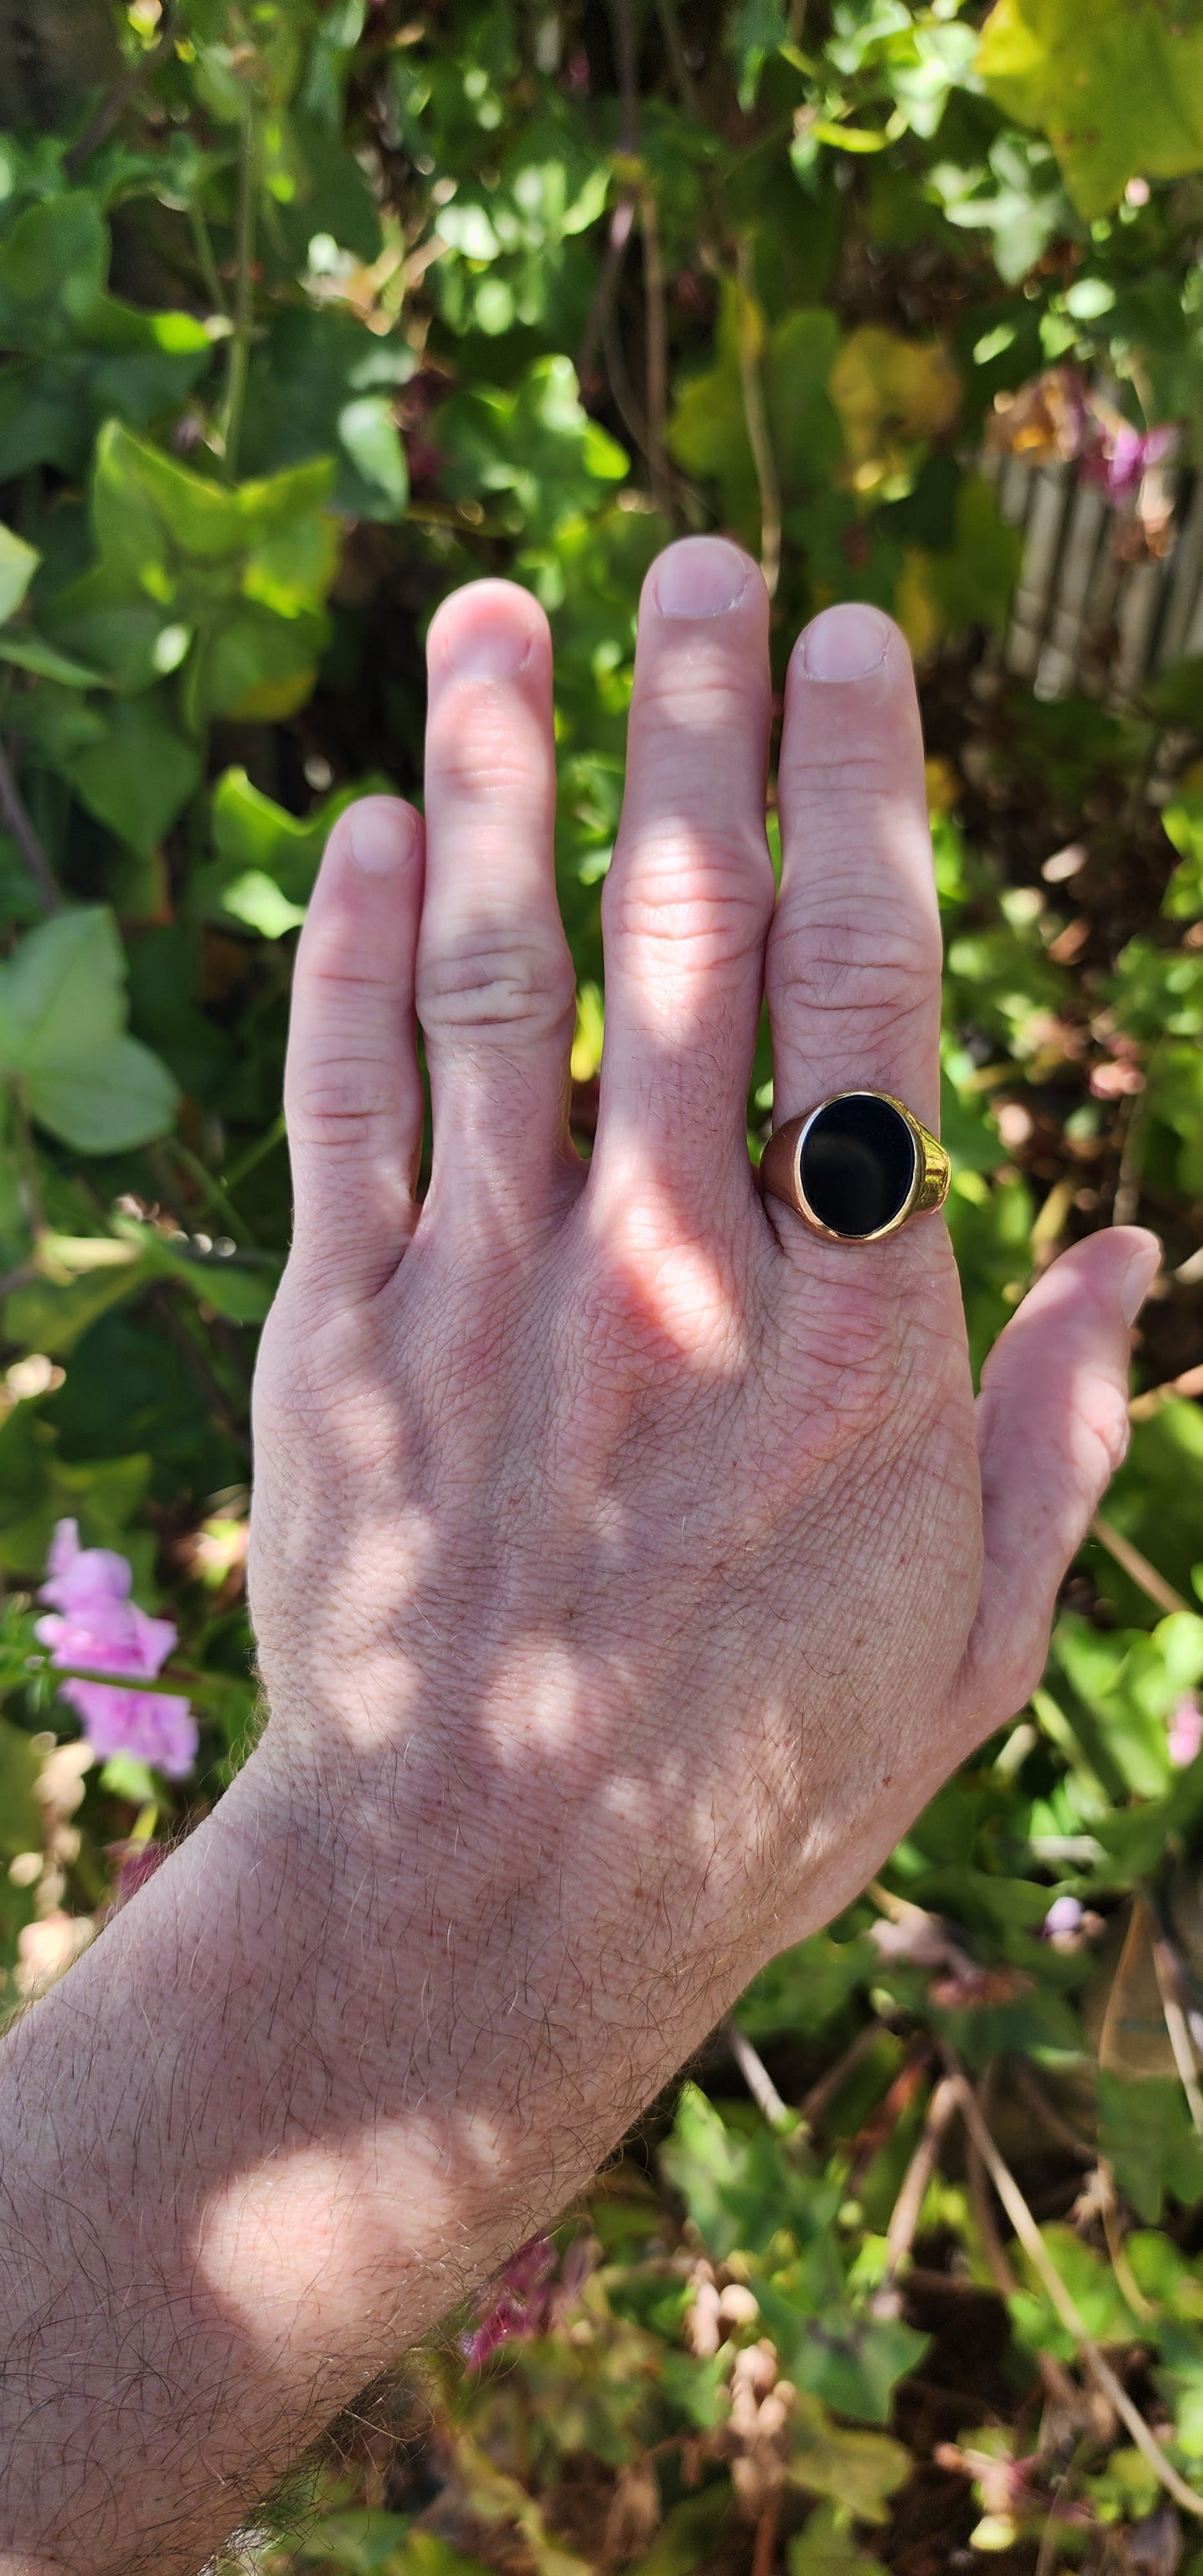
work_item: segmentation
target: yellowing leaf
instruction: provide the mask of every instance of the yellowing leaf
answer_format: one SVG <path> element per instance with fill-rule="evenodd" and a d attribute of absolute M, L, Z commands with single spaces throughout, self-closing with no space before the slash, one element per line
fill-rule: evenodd
<path fill-rule="evenodd" d="M 945 432 L 955 420 L 960 402 L 960 378 L 950 356 L 940 341 L 913 342 L 877 324 L 866 324 L 853 331 L 843 343 L 830 372 L 827 389 L 843 424 L 854 489 L 870 494 L 901 467 L 911 446 Z"/>
<path fill-rule="evenodd" d="M 1088 220 L 1100 216 L 1117 203 L 1133 174 L 1170 178 L 1203 166 L 1203 22 L 1175 24 L 1158 0 L 1096 0 L 1086 9 L 1079 0 L 998 0 L 983 29 L 975 66 L 988 92 L 1005 114 L 1048 135 L 1077 209 Z"/>

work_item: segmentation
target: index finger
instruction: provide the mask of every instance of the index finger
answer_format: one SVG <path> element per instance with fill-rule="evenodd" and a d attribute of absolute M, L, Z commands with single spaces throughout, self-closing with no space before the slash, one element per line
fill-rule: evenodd
<path fill-rule="evenodd" d="M 928 824 L 922 738 L 910 656 L 901 632 L 879 610 L 846 602 L 824 611 L 798 639 L 788 673 L 778 788 L 783 860 L 781 890 L 767 949 L 766 986 L 772 1026 L 776 1124 L 807 1110 L 846 1087 L 891 1092 L 933 1130 L 938 1120 L 941 939 Z"/>

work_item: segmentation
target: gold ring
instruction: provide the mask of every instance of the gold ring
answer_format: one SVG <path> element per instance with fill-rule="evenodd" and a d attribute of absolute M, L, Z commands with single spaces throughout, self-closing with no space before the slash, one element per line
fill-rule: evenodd
<path fill-rule="evenodd" d="M 829 1241 L 852 1243 L 878 1242 L 895 1233 L 913 1217 L 940 1209 L 947 1195 L 951 1170 L 947 1152 L 905 1105 L 888 1093 L 859 1089 L 840 1092 L 777 1128 L 764 1151 L 759 1170 L 763 1188 L 792 1208 L 814 1231 Z"/>

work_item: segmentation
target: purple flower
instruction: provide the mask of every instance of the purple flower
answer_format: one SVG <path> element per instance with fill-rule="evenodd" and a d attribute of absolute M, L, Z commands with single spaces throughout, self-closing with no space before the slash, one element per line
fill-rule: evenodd
<path fill-rule="evenodd" d="M 82 1667 L 131 1680 L 154 1679 L 177 1642 L 177 1629 L 173 1621 L 152 1618 L 131 1601 L 132 1570 L 126 1558 L 107 1549 L 80 1550 L 76 1521 L 64 1520 L 56 1526 L 40 1597 L 52 1605 L 51 1613 L 38 1621 L 36 1632 L 57 1668 Z M 123 1689 L 104 1682 L 70 1679 L 60 1683 L 60 1694 L 78 1713 L 89 1741 L 102 1757 L 125 1751 L 153 1764 L 170 1777 L 183 1777 L 194 1765 L 199 1733 L 186 1696 Z"/>
<path fill-rule="evenodd" d="M 1069 1896 L 1062 1896 L 1054 1900 L 1047 1913 L 1042 1926 L 1042 1932 L 1045 1937 L 1052 1938 L 1077 1933 L 1082 1923 L 1084 1910 L 1079 1900 Z"/>
<path fill-rule="evenodd" d="M 1187 1768 L 1194 1762 L 1203 1746 L 1203 1715 L 1197 1694 L 1192 1690 L 1181 1693 L 1175 1704 L 1168 1723 L 1167 1747 L 1171 1763 L 1174 1767 Z"/>

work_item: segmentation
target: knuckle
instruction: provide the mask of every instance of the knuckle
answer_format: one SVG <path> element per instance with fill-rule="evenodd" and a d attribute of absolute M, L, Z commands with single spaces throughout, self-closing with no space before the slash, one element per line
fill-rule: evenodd
<path fill-rule="evenodd" d="M 575 1008 L 575 980 L 566 947 L 536 939 L 525 933 L 496 931 L 480 935 L 472 943 L 429 952 L 420 962 L 417 998 L 418 1015 L 428 1036 L 456 1030 L 524 1029 L 531 1035 L 552 1034 L 568 1022 Z"/>
<path fill-rule="evenodd" d="M 679 823 L 642 843 L 637 856 L 620 854 L 607 879 L 601 904 L 606 935 L 612 941 L 688 948 L 699 962 L 738 961 L 762 948 L 772 903 L 772 870 L 763 836 L 750 829 L 698 830 L 696 835 L 682 833 Z"/>
<path fill-rule="evenodd" d="M 779 918 L 770 955 L 770 979 L 774 1000 L 812 1012 L 871 1013 L 884 1024 L 902 1026 L 915 1014 L 927 1009 L 939 970 L 939 930 L 916 910 L 899 905 L 892 908 L 856 890 L 855 881 L 843 890 L 839 915 L 810 909 L 805 916 L 786 921 Z"/>
<path fill-rule="evenodd" d="M 379 1055 L 341 1049 L 328 1055 L 311 1051 L 290 1074 L 286 1087 L 286 1115 L 293 1141 L 306 1145 L 345 1144 L 353 1138 L 362 1140 L 396 1120 L 396 1082 Z"/>

